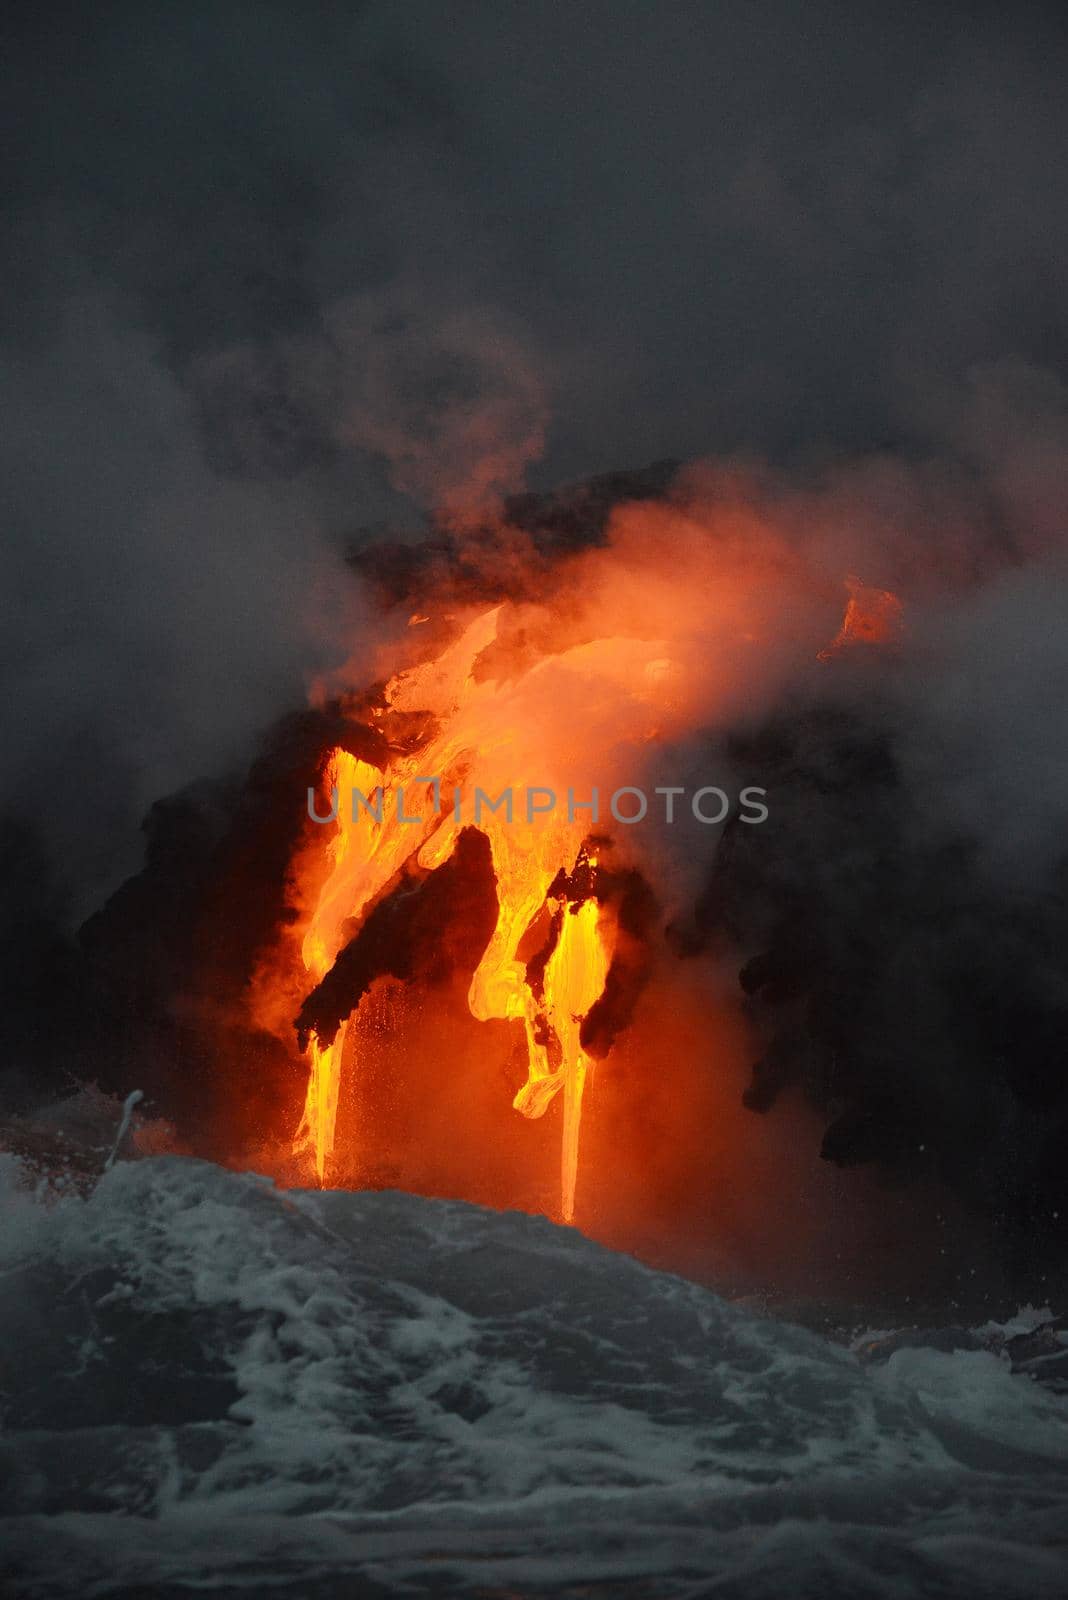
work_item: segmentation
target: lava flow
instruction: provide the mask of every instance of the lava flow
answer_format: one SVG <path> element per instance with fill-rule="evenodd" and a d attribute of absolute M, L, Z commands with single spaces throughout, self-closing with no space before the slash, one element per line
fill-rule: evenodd
<path fill-rule="evenodd" d="M 722 817 L 715 769 L 694 767 L 694 752 L 713 749 L 707 731 L 727 727 L 814 653 L 834 590 L 774 535 L 728 518 L 711 526 L 676 509 L 625 508 L 615 517 L 611 546 L 578 554 L 533 597 L 411 619 L 440 631 L 438 645 L 371 694 L 337 701 L 353 728 L 328 754 L 301 847 L 291 864 L 292 916 L 256 984 L 259 1024 L 291 1042 L 295 1023 L 309 1078 L 292 1154 L 324 1184 L 342 1175 L 366 1182 L 397 1171 L 372 1123 L 382 1097 L 360 1106 L 341 1088 L 373 1078 L 374 1040 L 413 1028 L 431 984 L 462 973 L 471 1018 L 521 1027 L 526 1080 L 506 1091 L 523 1117 L 540 1119 L 559 1099 L 561 1127 L 559 1215 L 575 1216 L 584 1089 L 630 1018 L 653 967 L 654 882 L 671 891 L 692 870 L 687 839 L 701 855 Z M 432 1138 L 464 1119 L 469 1140 L 476 1120 L 449 1087 L 457 1070 L 479 1072 L 465 1031 L 440 995 L 431 1008 L 445 1028 L 412 1052 L 399 1044 L 388 1069 L 426 1108 L 449 1105 Z M 891 638 L 900 622 L 896 596 L 854 583 L 842 629 L 823 659 L 852 642 Z M 643 832 L 615 807 L 617 793 L 646 804 L 646 787 L 657 795 L 686 796 Z M 499 1031 L 486 1045 L 487 1072 L 511 1074 L 518 1062 L 502 1063 Z M 393 1022 L 365 995 L 389 978 Z M 681 773 L 693 786 L 655 787 Z M 710 811 L 689 805 L 711 795 Z"/>
<path fill-rule="evenodd" d="M 478 616 L 440 657 L 390 681 L 377 716 L 386 723 L 407 713 L 430 713 L 436 720 L 435 736 L 380 768 L 337 748 L 330 758 L 326 784 L 337 804 L 329 847 L 333 864 L 303 938 L 302 957 L 309 978 L 317 983 L 330 970 L 352 926 L 413 856 L 421 869 L 434 871 L 450 859 L 474 796 L 477 826 L 488 836 L 497 886 L 497 922 L 470 984 L 469 1006 L 476 1019 L 521 1020 L 527 1037 L 528 1077 L 513 1103 L 525 1117 L 541 1117 L 557 1094 L 563 1094 L 561 1213 L 570 1221 L 574 1208 L 583 1089 L 591 1063 L 580 1042 L 580 1023 L 603 992 L 614 944 L 612 915 L 593 894 L 594 860 L 583 847 L 590 827 L 589 805 L 528 812 L 522 786 L 534 769 L 543 793 L 563 775 L 545 753 L 533 769 L 537 740 L 530 737 L 530 710 L 551 700 L 567 655 L 540 663 L 509 687 L 475 677 L 475 662 L 497 636 L 498 608 Z M 320 1182 L 324 1181 L 334 1142 L 346 1022 L 330 1040 L 312 1028 L 307 1045 L 309 1084 L 295 1149 L 313 1156 Z M 586 683 L 611 678 L 633 653 L 625 640 L 580 647 Z M 519 959 L 519 945 L 544 908 L 550 915 L 552 947 L 540 967 Z M 519 803 L 491 810 L 489 802 L 513 785 Z M 641 650 L 655 664 L 662 647 L 650 644 Z M 541 674 L 545 698 L 530 685 Z M 587 888 L 581 895 L 572 887 L 581 876 Z"/>

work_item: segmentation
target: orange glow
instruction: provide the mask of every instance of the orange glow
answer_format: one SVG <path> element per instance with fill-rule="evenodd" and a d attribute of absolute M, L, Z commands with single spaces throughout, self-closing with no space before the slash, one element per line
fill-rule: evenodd
<path fill-rule="evenodd" d="M 564 914 L 560 939 L 547 966 L 545 980 L 546 1012 L 560 1043 L 562 1061 L 554 1073 L 545 1059 L 544 1046 L 539 1057 L 531 1043 L 530 1077 L 513 1104 L 527 1116 L 540 1115 L 563 1079 L 564 1106 L 561 1187 L 561 1210 L 566 1221 L 573 1219 L 578 1160 L 578 1147 L 583 1089 L 590 1062 L 580 1045 L 580 1021 L 603 991 L 611 952 L 595 901 L 588 900 Z"/>
<path fill-rule="evenodd" d="M 410 617 L 378 700 L 353 711 L 354 721 L 381 736 L 381 767 L 337 747 L 325 767 L 325 790 L 338 792 L 336 819 L 310 828 L 291 866 L 293 915 L 256 975 L 250 1000 L 257 1023 L 290 1043 L 297 1013 L 377 906 L 451 860 L 462 828 L 474 826 L 486 836 L 496 884 L 496 920 L 484 949 L 472 947 L 460 989 L 416 1002 L 404 986 L 371 989 L 332 1039 L 308 1036 L 306 1093 L 292 1147 L 299 1181 L 400 1182 L 573 1216 L 606 1213 L 613 1162 L 597 1133 L 597 1115 L 622 1122 L 619 1063 L 636 1079 L 638 1053 L 659 1078 L 680 1130 L 687 1122 L 686 1095 L 708 1094 L 708 1053 L 739 1048 L 728 1024 L 714 1017 L 685 1042 L 693 1060 L 665 1060 L 662 1021 L 609 1056 L 601 1070 L 612 1091 L 592 1090 L 594 1062 L 582 1041 L 582 1024 L 604 993 L 614 956 L 627 945 L 607 894 L 598 898 L 596 870 L 633 866 L 667 898 L 688 870 L 684 828 L 697 828 L 696 871 L 706 870 L 711 834 L 685 815 L 677 829 L 629 827 L 608 813 L 615 787 L 681 781 L 715 744 L 695 742 L 758 709 L 817 649 L 837 585 L 749 508 L 704 512 L 660 504 L 621 507 L 606 545 L 569 555 L 564 580 L 539 568 L 514 530 L 505 530 L 497 557 L 501 576 L 529 600 L 440 611 L 432 593 Z M 890 640 L 901 624 L 897 597 L 852 580 L 843 626 L 820 660 L 859 640 Z M 546 1119 L 547 1133 L 522 1132 L 535 1154 L 526 1158 L 495 1112 L 509 1102 L 529 1120 Z M 539 1172 L 560 1116 L 558 1202 L 549 1208 Z M 555 792 L 556 808 L 528 816 L 525 797 L 531 787 Z M 725 778 L 714 766 L 689 778 L 693 788 Z M 362 1105 L 358 1088 L 366 1074 L 380 1086 Z M 587 1172 L 580 1159 L 580 1133 L 599 1169 Z M 343 696 L 345 682 L 320 685 L 320 697 Z M 584 1099 L 601 1108 L 582 1134 Z M 511 788 L 512 813 L 491 806 Z M 641 1150 L 640 1136 L 628 1132 L 619 1145 Z M 665 771 L 678 748 L 690 763 Z M 649 1170 L 671 1159 L 661 1150 Z M 599 789 L 600 815 L 589 807 Z"/>
<path fill-rule="evenodd" d="M 818 652 L 817 659 L 826 660 L 850 646 L 860 643 L 886 643 L 893 639 L 900 630 L 902 618 L 902 604 L 895 594 L 865 584 L 858 578 L 851 576 L 846 580 L 850 596 L 840 629 L 831 644 Z"/>
<path fill-rule="evenodd" d="M 386 690 L 386 717 L 429 710 L 439 719 L 436 735 L 414 753 L 397 755 L 385 772 L 338 749 L 331 756 L 326 785 L 339 791 L 338 813 L 329 847 L 332 866 L 302 940 L 305 972 L 316 982 L 330 969 L 351 927 L 410 857 L 431 870 L 450 858 L 461 826 L 469 822 L 472 797 L 481 789 L 491 802 L 509 785 L 517 794 L 511 818 L 482 804 L 477 824 L 489 837 L 498 895 L 498 924 L 470 982 L 469 1005 L 475 1018 L 523 1021 L 528 1046 L 528 1079 L 513 1103 L 527 1117 L 541 1117 L 560 1088 L 564 1093 L 561 1213 L 569 1221 L 573 1217 L 583 1088 L 589 1063 L 579 1044 L 580 1021 L 602 992 L 612 949 L 612 926 L 592 899 L 565 913 L 558 943 L 546 966 L 542 999 L 535 999 L 517 952 L 521 940 L 545 904 L 554 878 L 574 868 L 591 821 L 582 809 L 569 821 L 566 809 L 527 820 L 523 812 L 530 773 L 566 794 L 566 774 L 557 771 L 525 736 L 529 717 L 503 710 L 500 685 L 474 678 L 475 658 L 497 639 L 498 607 L 479 615 L 440 657 L 391 680 Z M 294 1149 L 311 1155 L 322 1183 L 333 1151 L 345 1029 L 328 1045 L 313 1036 L 308 1046 L 309 1085 Z M 613 684 L 631 656 L 627 641 L 602 641 L 578 650 L 587 683 Z M 541 699 L 525 682 L 512 691 L 532 709 Z M 463 784 L 460 820 L 453 811 L 453 794 Z M 419 778 L 440 777 L 439 796 Z M 552 673 L 541 670 L 550 697 Z"/>
<path fill-rule="evenodd" d="M 319 1183 L 324 1182 L 327 1156 L 333 1148 L 340 1082 L 340 1074 L 346 1027 L 343 1023 L 331 1045 L 323 1047 L 313 1034 L 308 1047 L 309 1081 L 304 1112 L 294 1143 L 295 1152 L 313 1151 Z"/>

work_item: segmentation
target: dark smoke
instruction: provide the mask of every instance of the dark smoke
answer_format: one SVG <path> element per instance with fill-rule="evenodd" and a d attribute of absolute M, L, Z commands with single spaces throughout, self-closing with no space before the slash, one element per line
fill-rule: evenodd
<path fill-rule="evenodd" d="M 1049 384 L 1063 371 L 1068 212 L 1055 153 L 1065 145 L 1065 33 L 1058 7 L 754 5 L 739 13 L 685 3 L 651 19 L 646 6 L 602 0 L 572 10 L 538 2 L 508 15 L 486 5 L 127 4 L 8 8 L 1 98 L 6 165 L 2 339 L 8 513 L 2 560 L 4 807 L 35 820 L 77 915 L 135 864 L 138 821 L 155 797 L 251 751 L 255 729 L 302 696 L 301 675 L 348 655 L 324 611 L 337 554 L 359 526 L 418 519 L 414 507 L 515 488 L 532 461 L 537 488 L 637 461 L 739 452 L 812 462 L 885 448 L 912 457 L 963 431 L 967 374 L 1012 359 Z M 1027 426 L 988 405 L 985 443 Z M 1010 486 L 1017 506 L 1034 495 L 1028 480 Z"/>

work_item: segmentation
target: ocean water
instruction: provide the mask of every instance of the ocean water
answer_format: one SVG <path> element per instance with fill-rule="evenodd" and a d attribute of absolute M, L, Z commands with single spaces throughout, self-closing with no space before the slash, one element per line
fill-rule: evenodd
<path fill-rule="evenodd" d="M 281 1600 L 420 1595 L 524 1600 L 529 1596 L 863 1600 L 870 1596 L 1062 1597 L 1068 1594 L 1068 1396 L 1012 1364 L 1000 1339 L 866 1337 L 850 1347 L 729 1303 L 710 1290 L 646 1267 L 545 1219 L 395 1193 L 277 1192 L 266 1180 L 167 1155 L 115 1165 L 86 1196 L 27 1191 L 13 1158 L 5 1158 L 0 1226 L 0 1573 L 11 1596 L 261 1596 Z"/>

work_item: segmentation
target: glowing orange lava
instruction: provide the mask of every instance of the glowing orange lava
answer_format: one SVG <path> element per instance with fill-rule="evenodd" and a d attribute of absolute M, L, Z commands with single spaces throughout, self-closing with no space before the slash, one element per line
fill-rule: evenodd
<path fill-rule="evenodd" d="M 526 1118 L 540 1118 L 560 1099 L 560 1216 L 575 1216 L 583 1095 L 594 1064 L 582 1040 L 582 1023 L 626 966 L 629 936 L 616 923 L 610 895 L 595 892 L 602 841 L 651 885 L 678 867 L 688 806 L 676 830 L 613 827 L 607 798 L 617 785 L 656 784 L 662 755 L 715 733 L 766 702 L 801 661 L 810 662 L 825 628 L 830 579 L 752 512 L 728 509 L 713 516 L 669 506 L 627 506 L 616 513 L 609 544 L 574 555 L 562 580 L 526 583 L 528 558 L 503 545 L 500 560 L 521 563 L 516 589 L 532 598 L 444 615 L 419 610 L 410 617 L 424 651 L 440 628 L 438 653 L 392 675 L 378 699 L 353 716 L 365 735 L 372 722 L 381 765 L 335 747 L 325 769 L 325 787 L 337 807 L 330 820 L 311 830 L 292 865 L 292 911 L 252 985 L 256 1022 L 290 1042 L 298 1009 L 334 970 L 338 957 L 385 901 L 451 861 L 462 829 L 474 826 L 488 841 L 496 894 L 495 924 L 484 948 L 472 948 L 467 1007 L 476 1021 L 521 1024 L 527 1072 L 512 1104 Z M 360 1052 L 369 1050 L 357 1008 L 330 1040 L 304 1030 L 308 1083 L 292 1153 L 325 1184 L 338 1173 L 374 1175 L 384 1165 L 370 1133 L 361 1148 L 362 1115 L 347 1094 L 343 1141 L 337 1147 L 342 1072 L 360 1082 Z M 850 579 L 848 604 L 838 636 L 818 655 L 825 660 L 857 642 L 891 640 L 901 625 L 897 596 Z M 410 1081 L 422 1106 L 449 1103 L 454 1119 L 461 1102 L 438 1095 L 461 1060 L 478 1071 L 479 1058 L 424 1029 Z M 553 808 L 528 810 L 531 789 L 555 795 Z M 463 1129 L 468 1145 L 483 1124 L 474 1114 Z M 486 1058 L 500 1062 L 500 1033 Z M 532 960 L 531 942 L 552 929 Z"/>
<path fill-rule="evenodd" d="M 584 686 L 616 697 L 622 675 L 644 657 L 662 674 L 663 642 L 599 641 L 539 662 L 509 686 L 475 678 L 475 659 L 497 638 L 497 607 L 477 617 L 440 657 L 390 680 L 384 715 L 430 711 L 437 720 L 437 733 L 414 753 L 395 755 L 384 771 L 339 749 L 330 758 L 327 785 L 339 798 L 330 844 L 332 866 L 304 935 L 301 956 L 310 979 L 317 981 L 330 969 L 352 925 L 412 855 L 422 868 L 435 869 L 449 859 L 475 796 L 476 824 L 488 836 L 497 883 L 497 926 L 470 982 L 469 1005 L 475 1018 L 522 1021 L 527 1039 L 528 1077 L 513 1103 L 527 1117 L 541 1117 L 559 1091 L 564 1092 L 560 1210 L 567 1221 L 573 1217 L 583 1090 L 590 1063 L 579 1042 L 580 1022 L 603 991 L 614 941 L 611 921 L 594 898 L 565 908 L 558 940 L 545 968 L 540 994 L 535 996 L 517 952 L 522 938 L 548 901 L 554 880 L 574 869 L 591 826 L 590 809 L 578 797 L 572 814 L 565 803 L 550 813 L 525 814 L 522 797 L 533 773 L 541 786 L 559 785 L 561 801 L 567 792 L 567 737 L 555 753 L 546 750 L 537 721 L 578 659 Z M 313 1035 L 308 1046 L 309 1085 L 295 1149 L 313 1156 L 320 1182 L 324 1181 L 334 1142 L 345 1028 L 327 1045 Z M 518 803 L 492 810 L 493 799 L 513 785 Z"/>

